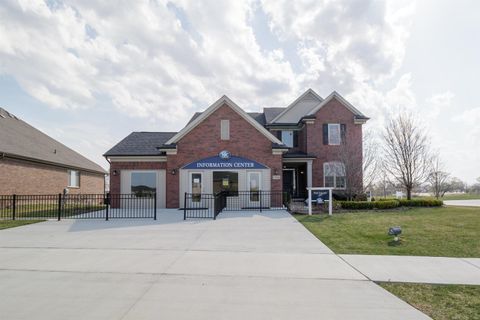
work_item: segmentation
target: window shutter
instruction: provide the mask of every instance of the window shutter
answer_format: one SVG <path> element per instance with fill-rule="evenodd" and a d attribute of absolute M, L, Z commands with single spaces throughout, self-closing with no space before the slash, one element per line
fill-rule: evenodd
<path fill-rule="evenodd" d="M 346 143 L 346 124 L 342 124 L 340 125 L 341 129 L 341 143 Z"/>
<path fill-rule="evenodd" d="M 293 147 L 298 147 L 298 133 L 300 132 L 296 131 L 293 131 Z"/>
<path fill-rule="evenodd" d="M 324 145 L 328 145 L 328 124 L 323 124 L 323 143 Z"/>

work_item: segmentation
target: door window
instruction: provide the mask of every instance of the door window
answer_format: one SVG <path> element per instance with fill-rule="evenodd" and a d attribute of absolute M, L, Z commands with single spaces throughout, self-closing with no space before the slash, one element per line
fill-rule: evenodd
<path fill-rule="evenodd" d="M 200 173 L 192 173 L 191 176 L 191 185 L 192 201 L 194 202 L 198 202 L 201 200 L 202 186 L 202 174 Z"/>
<path fill-rule="evenodd" d="M 249 185 L 250 197 L 250 201 L 255 201 L 253 202 L 259 201 L 259 192 L 261 187 L 260 183 L 260 179 L 261 175 L 260 172 L 249 172 Z"/>

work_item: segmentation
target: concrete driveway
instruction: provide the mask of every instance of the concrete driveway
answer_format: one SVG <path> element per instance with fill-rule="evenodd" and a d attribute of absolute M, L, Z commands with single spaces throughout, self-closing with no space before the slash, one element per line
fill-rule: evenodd
<path fill-rule="evenodd" d="M 159 216 L 159 220 L 113 220 L 109 221 L 77 220 L 52 221 L 0 231 L 0 302 L 1 318 L 10 319 L 266 319 L 429 319 L 425 315 L 373 283 L 332 252 L 286 212 L 242 213 L 222 213 L 217 220 L 183 221 L 181 211 L 165 209 Z"/>

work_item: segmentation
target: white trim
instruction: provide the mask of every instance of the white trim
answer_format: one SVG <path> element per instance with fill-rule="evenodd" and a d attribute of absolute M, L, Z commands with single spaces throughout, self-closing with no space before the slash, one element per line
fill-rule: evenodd
<path fill-rule="evenodd" d="M 308 90 L 301 95 L 294 101 L 289 105 L 279 114 L 273 119 L 272 119 L 270 123 L 274 123 L 275 122 L 291 109 L 301 100 L 307 95 L 310 94 L 314 95 L 314 96 L 320 100 L 320 102 L 323 101 L 323 98 L 318 95 L 315 91 L 310 88 Z"/>
<path fill-rule="evenodd" d="M 113 156 L 107 158 L 112 162 L 166 162 L 168 157 L 164 156 Z"/>
<path fill-rule="evenodd" d="M 288 151 L 290 149 L 284 148 L 286 149 L 282 149 L 274 148 L 276 149 L 272 149 L 272 153 L 273 155 L 277 155 L 281 154 L 280 155 Z"/>
<path fill-rule="evenodd" d="M 332 93 L 310 111 L 309 114 L 314 114 L 317 112 L 330 101 L 334 98 L 335 98 L 341 103 L 349 110 L 355 115 L 364 116 L 362 113 L 351 104 L 338 93 L 334 90 Z"/>
<path fill-rule="evenodd" d="M 259 131 L 268 139 L 273 143 L 282 144 L 282 142 L 256 121 L 241 108 L 232 101 L 231 99 L 224 95 L 218 100 L 209 107 L 203 112 L 195 119 L 187 125 L 168 141 L 164 144 L 171 144 L 176 143 L 215 111 L 224 104 L 228 105 L 232 109 L 238 113 L 238 114 L 255 128 Z"/>

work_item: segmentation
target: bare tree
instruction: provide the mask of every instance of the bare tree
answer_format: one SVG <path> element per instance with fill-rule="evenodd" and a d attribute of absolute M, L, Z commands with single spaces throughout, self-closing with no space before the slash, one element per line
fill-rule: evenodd
<path fill-rule="evenodd" d="M 391 120 L 386 127 L 383 135 L 385 143 L 384 148 L 384 154 L 385 168 L 388 173 L 404 187 L 407 193 L 407 199 L 411 199 L 412 192 L 413 188 L 422 184 L 428 176 L 429 172 L 429 165 L 430 161 L 428 143 L 428 137 L 423 128 L 421 128 L 412 115 L 401 114 L 401 115 Z"/>
<path fill-rule="evenodd" d="M 431 160 L 431 167 L 430 172 L 428 178 L 429 183 L 434 196 L 438 199 L 444 196 L 445 193 L 450 190 L 451 185 L 449 180 L 450 174 L 446 172 L 438 154 L 435 154 Z"/>
<path fill-rule="evenodd" d="M 378 147 L 378 142 L 375 138 L 372 131 L 365 131 L 363 135 L 363 163 L 362 167 L 363 171 L 363 186 L 364 190 L 371 189 L 375 179 L 377 178 L 377 169 L 379 168 Z"/>

